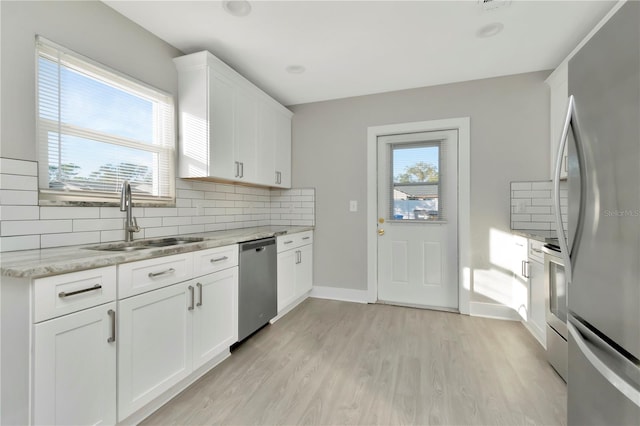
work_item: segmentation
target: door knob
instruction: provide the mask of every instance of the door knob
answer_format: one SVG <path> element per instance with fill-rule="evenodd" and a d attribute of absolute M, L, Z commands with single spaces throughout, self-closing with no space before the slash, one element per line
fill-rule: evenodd
<path fill-rule="evenodd" d="M 379 229 L 378 230 L 378 235 L 381 236 L 385 234 L 385 230 L 381 228 Z"/>

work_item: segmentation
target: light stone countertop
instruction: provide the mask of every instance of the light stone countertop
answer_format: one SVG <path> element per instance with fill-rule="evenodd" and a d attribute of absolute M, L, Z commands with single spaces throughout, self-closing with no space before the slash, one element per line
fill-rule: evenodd
<path fill-rule="evenodd" d="M 203 241 L 164 247 L 153 247 L 126 252 L 118 251 L 103 251 L 88 249 L 99 244 L 9 252 L 0 254 L 0 275 L 9 277 L 28 278 L 42 277 L 148 259 L 235 244 L 252 240 L 313 230 L 313 226 L 268 226 L 266 227 L 244 228 L 240 229 L 166 237 L 186 238 L 203 237 Z"/>
<path fill-rule="evenodd" d="M 536 240 L 541 242 L 546 243 L 557 241 L 557 232 L 554 230 L 531 230 L 511 229 L 512 233 L 518 235 L 522 236 L 526 238 Z"/>

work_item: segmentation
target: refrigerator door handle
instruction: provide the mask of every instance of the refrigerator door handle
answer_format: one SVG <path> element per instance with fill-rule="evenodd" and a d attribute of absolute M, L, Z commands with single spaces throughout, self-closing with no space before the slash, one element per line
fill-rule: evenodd
<path fill-rule="evenodd" d="M 553 182 L 554 186 L 554 209 L 557 233 L 558 233 L 558 239 L 565 265 L 564 264 L 566 278 L 568 283 L 572 283 L 572 261 L 565 232 L 562 216 L 560 201 L 560 176 L 563 166 L 563 155 L 568 139 L 569 130 L 572 128 L 576 145 L 578 151 L 582 151 L 582 142 L 576 114 L 575 103 L 575 97 L 573 95 L 569 96 L 567 111 L 557 153 L 555 169 Z M 580 200 L 580 209 L 578 215 L 578 223 L 581 223 L 583 212 L 583 200 Z"/>
<path fill-rule="evenodd" d="M 640 407 L 640 391 L 638 385 L 622 376 L 608 366 L 590 347 L 595 345 L 586 340 L 570 319 L 567 323 L 568 331 L 575 341 L 579 349 L 594 368 L 613 386 L 617 389 L 638 407 Z M 581 327 L 589 337 L 600 341 L 600 338 L 585 327 Z M 607 342 L 602 342 L 603 345 L 608 346 Z"/>

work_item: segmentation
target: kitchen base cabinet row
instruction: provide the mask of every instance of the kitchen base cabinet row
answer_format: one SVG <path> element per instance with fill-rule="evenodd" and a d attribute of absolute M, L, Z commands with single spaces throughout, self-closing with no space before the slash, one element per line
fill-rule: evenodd
<path fill-rule="evenodd" d="M 2 337 L 0 424 L 44 424 L 51 425 L 136 423 L 229 355 L 229 347 L 237 341 L 238 248 L 234 245 L 217 248 L 42 278 L 26 279 L 3 277 L 0 296 Z M 116 299 L 116 288 L 128 297 Z"/>
<path fill-rule="evenodd" d="M 35 279 L 3 277 L 0 290 L 1 363 L 0 424 L 44 424 L 48 425 L 138 423 L 228 356 L 230 346 L 238 340 L 238 246 L 234 245 Z M 311 290 L 313 233 L 309 231 L 278 238 L 278 312 L 281 316 L 306 297 Z"/>

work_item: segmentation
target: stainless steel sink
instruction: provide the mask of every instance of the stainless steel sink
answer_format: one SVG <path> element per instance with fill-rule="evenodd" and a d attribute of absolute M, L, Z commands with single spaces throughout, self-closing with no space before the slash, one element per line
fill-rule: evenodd
<path fill-rule="evenodd" d="M 125 252 L 148 249 L 153 248 L 174 246 L 203 241 L 205 238 L 197 237 L 170 237 L 161 239 L 143 240 L 125 243 L 112 243 L 87 247 L 85 249 L 101 251 L 112 251 Z"/>

